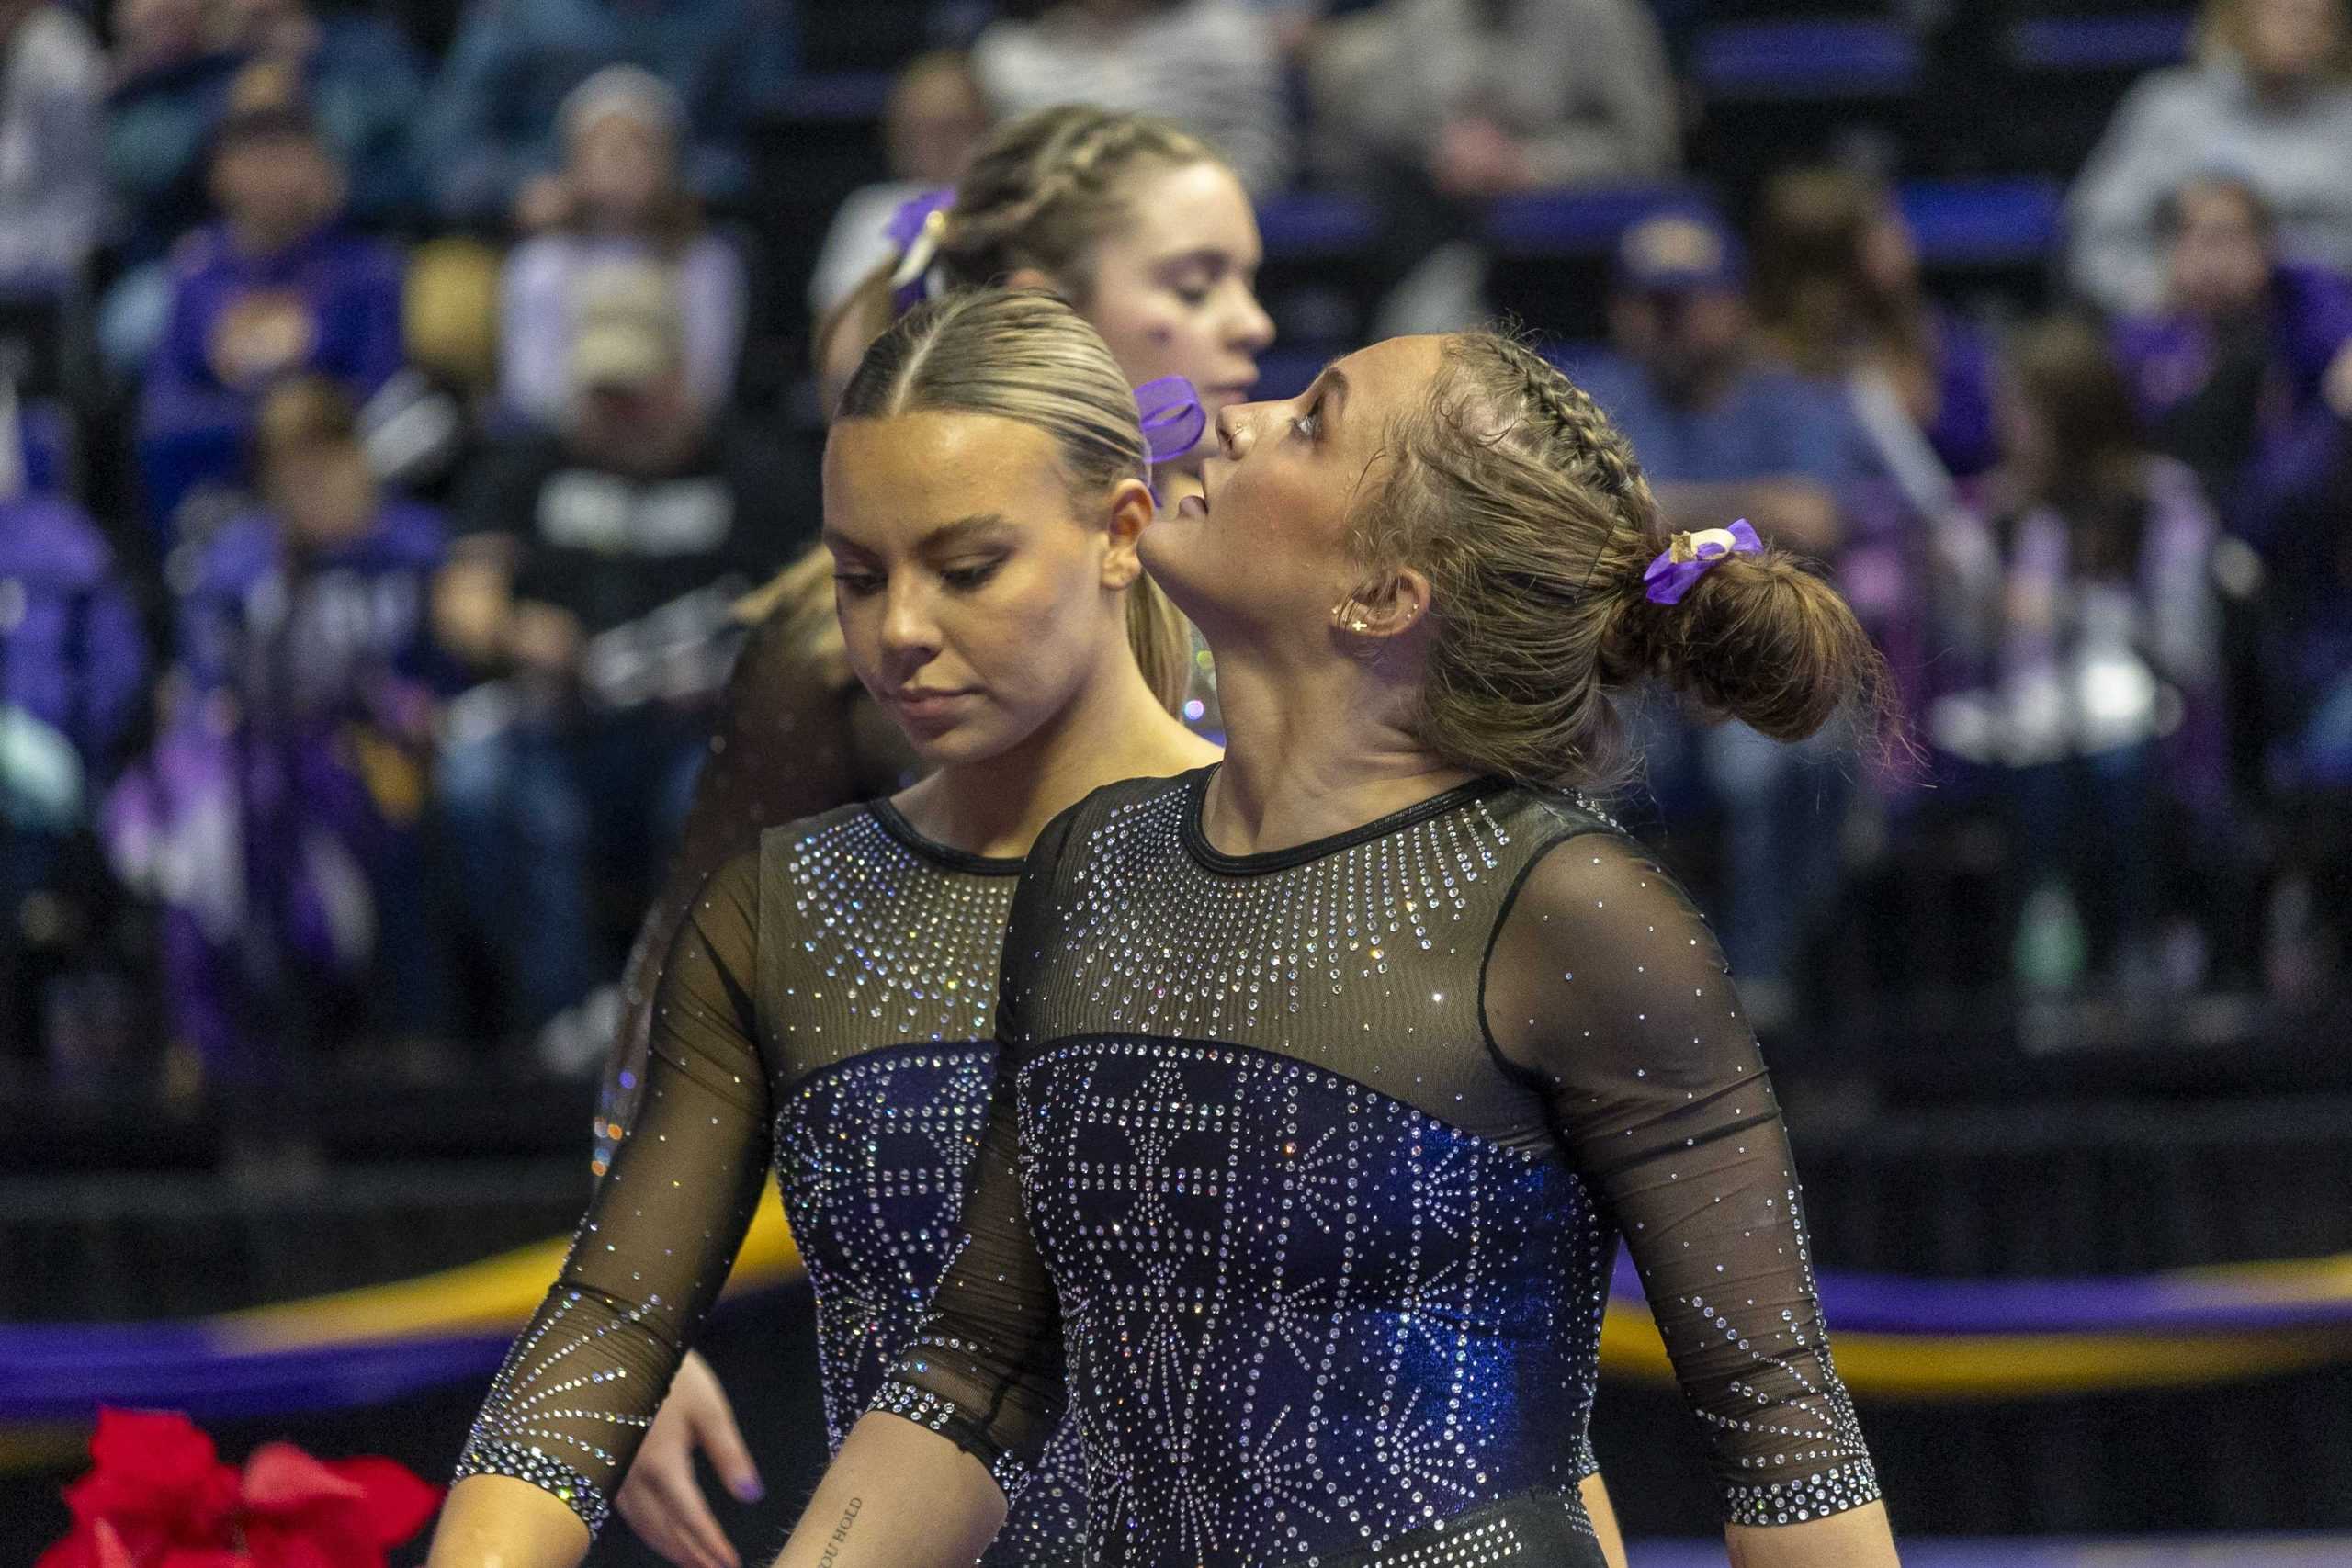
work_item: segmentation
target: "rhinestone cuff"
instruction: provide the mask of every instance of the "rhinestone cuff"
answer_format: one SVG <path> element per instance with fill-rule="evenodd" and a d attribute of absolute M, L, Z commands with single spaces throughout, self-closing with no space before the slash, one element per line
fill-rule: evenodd
<path fill-rule="evenodd" d="M 1725 1487 L 1728 1523 L 1762 1527 L 1793 1524 L 1821 1518 L 1879 1500 L 1883 1495 L 1872 1465 L 1866 1457 L 1819 1473 L 1788 1481 L 1758 1485 L 1732 1485 Z"/>
<path fill-rule="evenodd" d="M 498 1439 L 481 1438 L 469 1444 L 461 1456 L 452 1480 L 460 1481 L 477 1474 L 497 1474 L 526 1482 L 554 1495 L 576 1512 L 593 1534 L 600 1532 L 610 1515 L 610 1504 L 603 1490 L 578 1472 L 537 1450 Z"/>
<path fill-rule="evenodd" d="M 949 1438 L 984 1463 L 1010 1506 L 1018 1501 L 1033 1472 L 1031 1467 L 988 1439 L 982 1427 L 952 1401 L 927 1389 L 894 1381 L 885 1382 L 867 1407 L 871 1410 L 898 1416 Z"/>

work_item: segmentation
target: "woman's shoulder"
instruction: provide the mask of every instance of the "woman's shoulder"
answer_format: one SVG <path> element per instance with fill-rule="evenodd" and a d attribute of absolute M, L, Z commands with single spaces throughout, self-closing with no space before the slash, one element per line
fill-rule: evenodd
<path fill-rule="evenodd" d="M 1616 818 L 1610 803 L 1585 788 L 1567 784 L 1553 784 L 1511 781 L 1489 799 L 1487 810 L 1499 820 L 1551 840 L 1593 831 L 1606 832 L 1632 841 L 1632 835 Z"/>
<path fill-rule="evenodd" d="M 2233 68 L 2221 65 L 2183 64 L 2154 71 L 2137 80 L 2126 93 L 2115 114 L 2116 123 L 2146 130 L 2182 116 L 2208 117 L 2238 114 L 2237 100 L 2243 96 L 2243 80 Z"/>

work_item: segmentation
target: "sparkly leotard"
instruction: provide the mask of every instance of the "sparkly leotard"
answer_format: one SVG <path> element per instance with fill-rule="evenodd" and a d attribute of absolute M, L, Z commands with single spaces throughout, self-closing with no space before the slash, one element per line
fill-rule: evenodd
<path fill-rule="evenodd" d="M 1000 1024 L 1006 1055 L 966 1213 L 972 1237 L 939 1289 L 939 1315 L 883 1388 L 876 1405 L 942 1430 L 1009 1477 L 1075 1412 L 1095 1562 L 1136 1565 L 1544 1563 L 1585 1568 L 1603 1562 L 1577 1497 L 1609 1264 L 1620 1234 L 1629 1245 L 1735 1521 L 1768 1525 L 1819 1517 L 1877 1496 L 1871 1464 L 1824 1336 L 1787 1146 L 1769 1084 L 1712 934 L 1679 890 L 1623 833 L 1571 801 L 1493 781 L 1468 784 L 1352 832 L 1273 854 L 1225 856 L 1199 831 L 1207 773 L 1103 789 L 1056 821 L 1032 854 L 1010 918 Z"/>
<path fill-rule="evenodd" d="M 665 965 L 654 1007 L 642 1101 L 582 1225 L 560 1279 L 497 1375 L 458 1469 L 531 1480 L 563 1497 L 594 1530 L 740 1244 L 773 1155 L 785 1207 L 814 1287 L 828 1435 L 837 1447 L 920 1324 L 959 1237 L 962 1192 L 995 1080 L 998 960 L 1019 862 L 973 857 L 924 839 L 885 802 L 838 810 L 763 834 L 759 850 L 729 862 L 695 902 Z M 1074 1431 L 1055 1439 L 985 1562 L 1028 1565 L 1078 1561 L 1080 1520 Z"/>

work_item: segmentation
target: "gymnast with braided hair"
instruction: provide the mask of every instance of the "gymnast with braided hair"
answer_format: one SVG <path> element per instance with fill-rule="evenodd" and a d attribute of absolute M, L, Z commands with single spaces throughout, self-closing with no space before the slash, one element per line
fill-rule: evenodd
<path fill-rule="evenodd" d="M 1621 776 L 1620 702 L 1655 682 L 1782 740 L 1811 735 L 1845 708 L 1890 724 L 1883 667 L 1842 599 L 1744 522 L 1669 534 L 1628 445 L 1580 389 L 1513 339 L 1474 333 L 1390 341 L 1334 362 L 1299 399 L 1227 409 L 1202 486 L 1141 541 L 1147 570 L 1205 636 L 1217 661 L 1229 749 L 1216 764 L 1099 788 L 1044 829 L 1012 896 L 996 1016 L 1001 1068 L 963 1213 L 969 1236 L 939 1288 L 934 1314 L 848 1437 L 778 1561 L 781 1568 L 952 1568 L 980 1552 L 1049 1435 L 1074 1424 L 1082 1457 L 1089 1562 L 1120 1565 L 1595 1568 L 1605 1560 L 1577 1492 L 1612 1257 L 1627 1246 L 1720 1487 L 1728 1556 L 1742 1568 L 1882 1568 L 1896 1560 L 1871 1459 L 1822 1322 L 1797 1179 L 1759 1048 L 1706 920 L 1651 855 L 1577 792 Z"/>

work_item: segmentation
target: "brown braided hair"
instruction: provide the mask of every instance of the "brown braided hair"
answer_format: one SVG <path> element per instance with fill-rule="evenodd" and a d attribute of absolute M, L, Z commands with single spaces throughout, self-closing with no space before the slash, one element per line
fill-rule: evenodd
<path fill-rule="evenodd" d="M 1810 736 L 1849 704 L 1888 716 L 1884 664 L 1842 597 L 1792 557 L 1777 549 L 1724 559 L 1674 607 L 1648 603 L 1642 573 L 1668 542 L 1668 528 L 1629 442 L 1582 389 L 1513 334 L 1484 331 L 1449 337 L 1442 369 L 1425 405 L 1398 421 L 1387 445 L 1393 457 L 1357 525 L 1356 550 L 1373 572 L 1410 563 L 1430 578 L 1434 621 L 1417 730 L 1425 744 L 1461 765 L 1543 785 L 1614 785 L 1627 763 L 1616 700 L 1655 678 L 1709 708 L 1785 741 Z"/>

